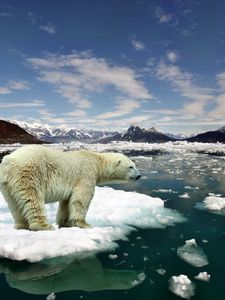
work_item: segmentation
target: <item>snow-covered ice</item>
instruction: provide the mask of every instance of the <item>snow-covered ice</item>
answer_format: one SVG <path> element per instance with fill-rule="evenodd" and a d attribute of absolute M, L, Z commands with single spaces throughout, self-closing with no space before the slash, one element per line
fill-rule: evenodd
<path fill-rule="evenodd" d="M 95 253 L 100 251 L 113 250 L 118 246 L 115 241 L 121 239 L 126 240 L 129 233 L 136 228 L 162 228 L 186 220 L 177 212 L 164 207 L 164 202 L 159 198 L 154 198 L 146 195 L 133 192 L 126 192 L 122 190 L 117 190 L 107 187 L 96 187 L 96 191 L 88 212 L 87 221 L 94 227 L 89 229 L 71 228 L 63 228 L 52 231 L 42 231 L 34 232 L 26 230 L 15 230 L 13 227 L 13 221 L 2 195 L 0 193 L 0 256 L 15 260 L 26 260 L 32 262 L 36 262 L 48 258 L 69 255 L 81 257 Z M 57 203 L 46 205 L 49 222 L 54 225 L 57 207 Z"/>
<path fill-rule="evenodd" d="M 195 279 L 201 280 L 202 281 L 209 282 L 210 280 L 211 275 L 206 272 L 200 272 L 196 277 L 195 275 Z"/>
<path fill-rule="evenodd" d="M 224 208 L 225 208 L 225 198 L 220 195 L 211 194 L 211 195 L 205 198 L 203 202 L 204 203 L 204 207 L 209 210 L 214 210 L 218 211 Z"/>
<path fill-rule="evenodd" d="M 194 287 L 194 285 L 189 278 L 185 275 L 182 274 L 178 276 L 172 276 L 169 281 L 169 289 L 175 294 L 181 297 L 186 299 L 190 299 L 190 297 L 194 296 L 195 285 Z"/>
<path fill-rule="evenodd" d="M 221 194 L 208 193 L 210 194 L 205 198 L 203 202 L 199 203 L 198 202 L 195 206 L 197 209 L 209 211 L 209 212 L 220 215 L 225 215 L 225 197 L 222 197 Z"/>
<path fill-rule="evenodd" d="M 179 198 L 187 199 L 191 198 L 190 197 L 188 193 L 183 193 L 185 194 L 179 195 Z"/>
<path fill-rule="evenodd" d="M 196 267 L 202 267 L 206 265 L 208 265 L 208 260 L 206 255 L 203 250 L 199 247 L 198 246 L 194 238 L 190 240 L 187 240 L 183 246 L 179 247 L 178 246 L 177 252 L 178 256 L 185 261 L 190 264 Z"/>

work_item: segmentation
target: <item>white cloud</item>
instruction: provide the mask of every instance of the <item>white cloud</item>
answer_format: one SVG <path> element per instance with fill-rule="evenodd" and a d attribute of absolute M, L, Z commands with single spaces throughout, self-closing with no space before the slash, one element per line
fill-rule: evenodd
<path fill-rule="evenodd" d="M 193 114 L 198 115 L 203 113 L 205 107 L 208 103 L 209 100 L 213 100 L 214 98 L 212 89 L 206 87 L 202 87 L 194 83 L 194 76 L 188 72 L 184 71 L 178 66 L 173 64 L 169 64 L 165 63 L 162 59 L 155 67 L 155 73 L 156 77 L 160 80 L 164 80 L 170 83 L 175 91 L 178 91 L 184 97 L 191 99 L 193 102 L 184 105 L 183 113 L 189 114 Z"/>
<path fill-rule="evenodd" d="M 158 23 L 169 23 L 173 21 L 174 21 L 175 15 L 174 15 L 170 13 L 166 13 L 161 6 L 157 6 L 154 11 L 154 15 L 157 20 L 158 20 Z"/>
<path fill-rule="evenodd" d="M 16 80 L 12 80 L 8 82 L 8 87 L 13 90 L 26 90 L 30 89 L 30 86 L 27 81 Z"/>
<path fill-rule="evenodd" d="M 139 41 L 137 41 L 137 40 L 133 38 L 134 39 L 130 39 L 132 46 L 135 50 L 140 51 L 145 49 L 145 46 L 143 42 Z"/>
<path fill-rule="evenodd" d="M 4 95 L 5 94 L 9 94 L 13 92 L 13 90 L 28 90 L 30 87 L 28 83 L 29 82 L 18 80 L 13 80 L 9 81 L 6 85 L 7 86 L 1 87 L 0 88 L 0 94 Z"/>
<path fill-rule="evenodd" d="M 56 26 L 50 23 L 44 25 L 40 25 L 38 26 L 40 30 L 41 29 L 43 31 L 44 31 L 50 34 L 55 34 L 56 32 Z"/>
<path fill-rule="evenodd" d="M 167 52 L 167 57 L 170 62 L 175 63 L 177 60 L 178 62 L 179 57 L 177 53 L 174 51 L 171 51 Z"/>
<path fill-rule="evenodd" d="M 44 102 L 40 100 L 33 100 L 30 102 L 0 102 L 0 107 L 1 109 L 16 108 L 35 108 L 45 106 Z"/>
<path fill-rule="evenodd" d="M 28 61 L 34 69 L 38 71 L 38 80 L 52 84 L 56 92 L 73 103 L 79 108 L 89 108 L 91 105 L 91 98 L 93 93 L 103 93 L 107 88 L 112 87 L 122 96 L 128 97 L 132 99 L 145 100 L 153 98 L 150 93 L 139 78 L 139 74 L 134 69 L 126 67 L 114 65 L 103 58 L 96 58 L 89 52 L 81 52 L 83 53 L 74 52 L 73 54 L 67 55 L 49 55 L 44 58 L 29 58 Z"/>
<path fill-rule="evenodd" d="M 9 88 L 5 87 L 0 87 L 0 94 L 5 95 L 6 94 L 10 94 L 11 92 L 11 90 Z"/>
<path fill-rule="evenodd" d="M 76 110 L 63 114 L 70 117 L 85 117 L 87 116 L 87 112 L 86 111 L 77 109 L 78 110 Z"/>
<path fill-rule="evenodd" d="M 97 119 L 108 119 L 120 117 L 131 113 L 133 110 L 140 107 L 140 102 L 136 101 L 138 100 L 124 99 L 118 99 L 114 111 L 104 113 L 96 116 Z"/>
<path fill-rule="evenodd" d="M 208 114 L 209 116 L 214 118 L 215 119 L 219 119 L 223 118 L 224 120 L 225 116 L 225 94 L 220 94 L 220 95 L 216 97 L 216 107 Z"/>
<path fill-rule="evenodd" d="M 216 77 L 217 83 L 221 89 L 225 90 L 225 72 L 223 72 L 216 75 Z"/>

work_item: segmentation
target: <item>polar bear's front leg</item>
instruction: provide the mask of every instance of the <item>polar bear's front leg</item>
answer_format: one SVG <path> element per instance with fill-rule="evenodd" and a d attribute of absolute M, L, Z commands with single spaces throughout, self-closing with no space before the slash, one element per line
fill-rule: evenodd
<path fill-rule="evenodd" d="M 91 180 L 82 180 L 77 185 L 70 199 L 69 200 L 69 206 L 68 204 L 69 212 L 69 217 L 67 225 L 67 227 L 72 227 L 74 226 L 82 228 L 89 228 L 91 227 L 85 220 L 88 209 L 91 201 L 94 195 L 95 186 L 95 182 Z"/>

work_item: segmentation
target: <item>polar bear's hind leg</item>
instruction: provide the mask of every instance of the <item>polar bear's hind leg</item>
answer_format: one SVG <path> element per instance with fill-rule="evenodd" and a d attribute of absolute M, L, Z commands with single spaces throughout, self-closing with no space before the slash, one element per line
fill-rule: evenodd
<path fill-rule="evenodd" d="M 54 227 L 48 223 L 46 216 L 44 199 L 41 195 L 41 193 L 37 191 L 35 187 L 28 185 L 25 189 L 24 187 L 23 189 L 21 184 L 21 188 L 17 188 L 17 195 L 15 201 L 14 201 L 18 209 L 21 213 L 21 218 L 25 219 L 28 226 L 29 230 L 35 231 L 42 230 L 50 230 L 54 229 Z"/>

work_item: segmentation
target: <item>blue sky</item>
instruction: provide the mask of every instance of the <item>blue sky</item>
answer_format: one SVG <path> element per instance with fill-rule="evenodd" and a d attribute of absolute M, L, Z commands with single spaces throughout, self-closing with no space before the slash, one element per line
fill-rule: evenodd
<path fill-rule="evenodd" d="M 137 125 L 147 128 L 154 126 L 158 129 L 167 132 L 190 134 L 211 129 L 216 129 L 225 125 L 225 2 L 221 0 L 166 0 L 162 1 L 126 0 L 68 0 L 6 1 L 0 0 L 0 118 L 5 119 L 67 127 L 118 130 L 123 130 L 132 125 Z"/>

